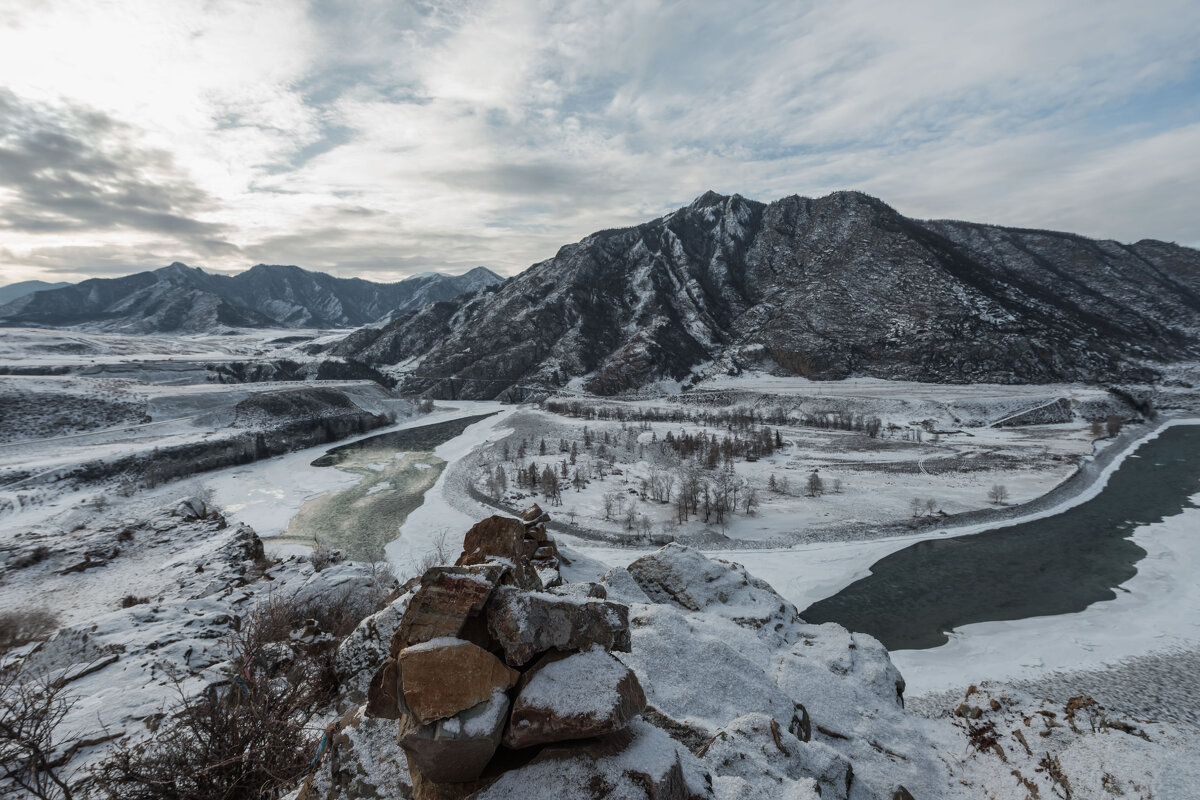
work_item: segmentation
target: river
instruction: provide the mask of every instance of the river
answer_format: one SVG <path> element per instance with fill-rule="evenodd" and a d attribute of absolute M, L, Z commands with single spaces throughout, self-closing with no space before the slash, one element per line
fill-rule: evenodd
<path fill-rule="evenodd" d="M 933 648 L 948 642 L 947 633 L 967 624 L 1074 613 L 1098 602 L 1114 599 L 1122 584 L 1132 578 L 1146 552 L 1129 538 L 1137 527 L 1159 522 L 1195 506 L 1190 498 L 1200 490 L 1200 424 L 1169 427 L 1127 457 L 1098 496 L 1054 516 L 977 534 L 918 542 L 874 563 L 871 574 L 801 612 L 808 622 L 832 621 L 879 638 L 890 650 Z"/>

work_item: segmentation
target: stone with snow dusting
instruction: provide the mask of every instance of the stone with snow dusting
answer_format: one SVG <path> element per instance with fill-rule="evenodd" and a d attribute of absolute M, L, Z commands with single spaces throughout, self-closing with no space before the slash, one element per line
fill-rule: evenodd
<path fill-rule="evenodd" d="M 381 662 L 389 656 L 391 639 L 399 626 L 413 593 L 406 592 L 377 612 L 363 619 L 349 636 L 339 645 L 335 656 L 334 667 L 343 695 L 352 702 L 362 702 L 365 697 L 371 677 Z"/>
<path fill-rule="evenodd" d="M 504 650 L 506 662 L 514 666 L 526 664 L 540 653 L 552 650 L 565 651 L 580 650 L 596 644 L 607 650 L 628 651 L 630 646 L 628 607 L 619 604 L 598 600 L 581 600 L 538 592 L 522 592 L 510 587 L 500 587 L 494 593 L 487 607 L 488 629 Z"/>
<path fill-rule="evenodd" d="M 495 656 L 473 643 L 454 638 L 440 638 L 406 648 L 397 657 L 404 704 L 419 723 L 426 723 L 451 716 L 488 699 L 496 691 L 504 691 L 515 686 L 521 675 Z"/>
<path fill-rule="evenodd" d="M 542 744 L 603 735 L 622 729 L 646 707 L 646 698 L 635 674 L 603 649 L 595 647 L 586 651 L 564 656 L 548 655 L 523 676 L 503 741 L 506 747 L 517 749 Z"/>
<path fill-rule="evenodd" d="M 849 761 L 827 745 L 817 742 L 801 742 L 774 718 L 762 713 L 750 713 L 734 719 L 713 738 L 697 755 L 716 775 L 737 777 L 761 786 L 765 783 L 775 785 L 777 793 L 770 796 L 779 796 L 795 782 L 809 779 L 817 785 L 819 796 L 825 800 L 845 800 L 849 795 L 853 779 L 853 770 Z"/>
<path fill-rule="evenodd" d="M 795 607 L 776 593 L 769 584 L 749 574 L 741 565 L 708 558 L 698 551 L 672 542 L 655 552 L 639 558 L 629 565 L 628 572 L 652 602 L 672 604 L 689 611 L 704 611 L 725 617 L 744 627 L 752 628 L 779 642 L 789 641 L 796 626 L 802 624 Z"/>
<path fill-rule="evenodd" d="M 421 585 L 409 602 L 399 626 L 392 638 L 389 655 L 396 657 L 405 647 L 438 638 L 458 636 L 470 616 L 482 610 L 505 571 L 504 566 L 493 564 L 482 564 L 474 566 L 434 567 L 426 571 L 421 579 Z"/>
<path fill-rule="evenodd" d="M 530 540 L 531 544 L 526 545 L 526 530 L 523 522 L 515 518 L 495 515 L 476 523 L 464 536 L 463 552 L 455 563 L 460 566 L 483 564 L 491 561 L 502 560 L 510 565 L 511 569 L 506 577 L 517 586 L 527 589 L 541 589 L 543 585 L 536 572 L 529 563 L 529 557 L 537 547 L 537 543 Z"/>
<path fill-rule="evenodd" d="M 474 800 L 649 800 L 709 800 L 713 797 L 708 776 L 695 757 L 660 730 L 640 720 L 636 720 L 621 732 L 587 742 L 548 746 L 526 765 L 506 772 L 491 785 L 474 795 Z"/>
<path fill-rule="evenodd" d="M 397 741 L 408 756 L 416 787 L 418 770 L 422 777 L 436 783 L 461 783 L 477 780 L 498 748 L 507 718 L 509 700 L 503 691 L 496 690 L 487 700 L 454 716 L 422 725 L 411 715 L 402 715 Z"/>

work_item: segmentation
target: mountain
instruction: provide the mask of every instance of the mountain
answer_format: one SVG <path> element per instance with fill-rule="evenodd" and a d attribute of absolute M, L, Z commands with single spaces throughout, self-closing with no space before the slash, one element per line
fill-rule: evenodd
<path fill-rule="evenodd" d="M 113 279 L 95 279 L 22 297 L 0 307 L 0 325 L 84 326 L 90 329 L 138 333 L 215 330 L 224 327 L 305 327 L 320 328 L 355 327 L 374 322 L 389 314 L 413 310 L 431 302 L 443 301 L 502 282 L 502 278 L 481 266 L 459 276 L 427 274 L 387 285 L 355 278 L 343 279 L 293 266 L 259 265 L 235 276 L 215 275 L 177 262 L 160 269 Z"/>
<path fill-rule="evenodd" d="M 35 292 L 64 287 L 71 285 L 67 282 L 59 282 L 53 283 L 37 280 L 31 280 L 0 286 L 0 306 Z"/>
<path fill-rule="evenodd" d="M 594 233 L 489 292 L 440 303 L 404 315 L 383 328 L 354 332 L 334 350 L 378 366 L 407 362 L 403 390 L 467 398 L 501 397 L 511 387 L 560 387 L 569 383 L 599 394 L 613 394 L 661 380 L 685 381 L 702 370 L 736 373 L 750 367 L 822 380 L 861 376 L 919 381 L 1027 383 L 1146 379 L 1156 364 L 1200 356 L 1200 251 L 1150 240 L 1128 245 L 1069 234 L 949 221 L 920 221 L 907 218 L 879 200 L 857 192 L 838 192 L 816 200 L 793 196 L 768 204 L 709 192 L 682 209 L 640 226 Z"/>

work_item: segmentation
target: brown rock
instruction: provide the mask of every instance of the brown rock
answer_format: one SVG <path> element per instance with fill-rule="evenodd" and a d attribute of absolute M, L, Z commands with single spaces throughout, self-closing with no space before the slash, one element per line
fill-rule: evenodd
<path fill-rule="evenodd" d="M 525 526 L 521 521 L 510 517 L 492 516 L 475 524 L 464 537 L 464 551 L 455 563 L 462 566 L 483 564 L 496 559 L 504 559 L 511 568 L 503 582 L 526 589 L 541 589 L 542 585 L 535 571 L 528 563 L 528 558 L 536 548 L 536 543 L 532 543 L 532 550 L 525 542 Z"/>
<path fill-rule="evenodd" d="M 549 515 L 544 512 L 537 503 L 534 503 L 522 513 L 522 521 L 530 525 L 549 519 Z"/>
<path fill-rule="evenodd" d="M 503 740 L 504 746 L 516 749 L 542 744 L 606 735 L 624 729 L 646 706 L 646 698 L 635 673 L 599 647 L 565 656 L 554 654 L 544 657 L 523 677 Z"/>
<path fill-rule="evenodd" d="M 538 523 L 527 527 L 526 536 L 534 539 L 540 543 L 546 543 L 549 539 L 545 523 Z"/>
<path fill-rule="evenodd" d="M 368 689 L 365 716 L 387 719 L 398 719 L 403 710 L 399 685 L 399 669 L 396 659 L 388 657 L 372 677 Z"/>
<path fill-rule="evenodd" d="M 482 564 L 469 567 L 433 567 L 422 576 L 421 584 L 410 602 L 392 639 L 390 653 L 394 658 L 406 647 L 438 638 L 458 636 L 469 616 L 482 610 L 493 590 L 503 576 L 505 568 L 499 565 Z"/>
<path fill-rule="evenodd" d="M 608 650 L 629 651 L 630 641 L 627 606 L 600 600 L 585 601 L 538 592 L 522 592 L 503 586 L 495 590 L 487 608 L 488 628 L 504 650 L 506 660 L 510 665 L 519 666 L 529 662 L 537 654 L 551 650 L 568 651 L 585 649 L 594 644 Z"/>
<path fill-rule="evenodd" d="M 496 690 L 504 691 L 514 686 L 520 677 L 519 673 L 482 648 L 469 642 L 455 639 L 438 639 L 407 648 L 399 654 L 400 682 L 404 702 L 417 722 L 422 724 L 449 717 L 475 706 L 491 697 Z"/>
<path fill-rule="evenodd" d="M 498 747 L 507 716 L 509 701 L 503 692 L 497 691 L 488 700 L 449 718 L 426 724 L 420 724 L 413 715 L 406 714 L 401 717 L 397 742 L 409 757 L 410 764 L 416 767 L 414 774 L 414 789 L 417 782 L 415 772 L 419 771 L 423 778 L 439 783 L 460 783 L 478 780 Z"/>

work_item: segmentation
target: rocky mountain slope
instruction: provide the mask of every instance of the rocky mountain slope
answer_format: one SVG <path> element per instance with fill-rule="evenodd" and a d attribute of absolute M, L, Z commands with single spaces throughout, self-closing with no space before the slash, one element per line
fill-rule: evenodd
<path fill-rule="evenodd" d="M 0 306 L 36 292 L 60 288 L 72 285 L 66 282 L 51 283 L 38 280 L 29 280 L 0 286 Z"/>
<path fill-rule="evenodd" d="M 572 383 L 594 393 L 613 394 L 661 380 L 685 381 L 700 371 L 734 372 L 750 367 L 824 380 L 858 376 L 938 382 L 1025 382 L 1137 380 L 1152 377 L 1155 364 L 1200 356 L 1200 251 L 1155 241 L 1127 245 L 1068 234 L 947 221 L 927 222 L 906 218 L 876 198 L 844 191 L 815 200 L 793 196 L 768 204 L 710 192 L 671 214 L 637 227 L 597 232 L 489 292 L 419 309 L 380 329 L 355 331 L 334 352 L 380 366 L 401 364 L 405 389 L 444 397 L 493 398 L 519 387 L 561 387 Z"/>
<path fill-rule="evenodd" d="M 229 327 L 280 327 L 303 328 L 355 327 L 375 322 L 390 314 L 408 311 L 433 302 L 444 301 L 502 282 L 500 277 L 481 266 L 459 276 L 430 273 L 387 285 L 355 278 L 343 279 L 293 266 L 259 265 L 235 276 L 215 275 L 177 262 L 161 269 L 113 279 L 95 279 L 18 298 L 0 308 L 0 325 L 84 326 L 90 329 L 131 333 L 214 331 Z"/>

